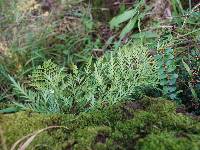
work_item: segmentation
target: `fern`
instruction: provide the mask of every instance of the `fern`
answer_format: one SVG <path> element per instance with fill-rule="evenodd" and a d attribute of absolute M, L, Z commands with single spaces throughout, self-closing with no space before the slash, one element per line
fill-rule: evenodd
<path fill-rule="evenodd" d="M 62 93 L 60 93 L 61 89 L 59 89 L 59 87 L 64 77 L 62 68 L 60 68 L 50 60 L 49 60 L 45 62 L 44 62 L 42 66 L 38 66 L 32 73 L 30 77 L 31 82 L 30 82 L 29 86 L 25 88 L 23 85 L 21 85 L 17 82 L 11 77 L 10 78 L 11 81 L 13 86 L 13 89 L 18 96 L 24 100 L 23 104 L 16 102 L 14 103 L 18 106 L 24 109 L 31 109 L 38 112 L 53 113 L 60 113 L 61 111 L 59 107 L 63 105 L 59 102 L 62 96 Z M 31 87 L 35 89 L 36 90 L 27 90 L 27 88 L 31 89 Z"/>
<path fill-rule="evenodd" d="M 71 112 L 75 110 L 78 112 L 84 111 L 88 111 L 95 108 L 103 107 L 108 105 L 112 105 L 123 100 L 138 98 L 134 97 L 139 89 L 139 87 L 148 86 L 155 86 L 158 84 L 157 71 L 157 67 L 155 62 L 153 58 L 148 56 L 148 50 L 144 47 L 140 45 L 133 44 L 129 44 L 124 46 L 115 52 L 111 52 L 99 59 L 93 64 L 90 60 L 84 69 L 85 70 L 79 70 L 74 64 L 72 68 L 72 73 L 68 74 L 66 73 L 64 77 L 63 69 L 58 67 L 58 66 L 49 60 L 35 70 L 30 77 L 31 79 L 31 86 L 35 90 L 20 90 L 23 89 L 19 84 L 14 85 L 14 91 L 21 91 L 21 95 L 28 95 L 23 97 L 29 97 L 28 93 L 34 93 L 34 98 L 28 100 L 32 101 L 22 105 L 28 109 L 31 109 L 38 112 L 53 113 L 60 113 Z M 17 83 L 14 80 L 13 83 Z"/>
<path fill-rule="evenodd" d="M 55 88 L 59 86 L 59 84 L 63 79 L 64 77 L 62 73 L 62 69 L 61 69 L 54 63 L 50 60 L 49 60 L 45 62 L 44 63 L 42 66 L 38 66 L 36 70 L 33 71 L 31 77 L 30 75 L 31 82 L 30 86 L 34 87 L 34 88 L 39 90 L 46 89 L 51 89 L 53 87 Z"/>
<path fill-rule="evenodd" d="M 25 101 L 34 101 L 35 97 L 35 94 L 31 91 L 26 90 L 23 85 L 20 85 L 20 83 L 15 81 L 14 78 L 13 79 L 10 75 L 9 77 L 12 83 L 13 89 L 17 95 L 20 95 L 18 96 L 25 99 Z"/>
<path fill-rule="evenodd" d="M 170 98 L 170 99 L 174 100 L 178 100 L 177 96 L 180 91 L 177 91 L 176 85 L 177 77 L 178 79 L 178 74 L 176 74 L 176 66 L 174 58 L 174 53 L 173 49 L 169 48 L 165 49 L 163 49 L 163 53 L 162 54 L 158 54 L 156 57 L 157 62 L 158 66 L 159 69 L 158 69 L 160 80 L 160 85 L 163 86 L 163 95 Z"/>

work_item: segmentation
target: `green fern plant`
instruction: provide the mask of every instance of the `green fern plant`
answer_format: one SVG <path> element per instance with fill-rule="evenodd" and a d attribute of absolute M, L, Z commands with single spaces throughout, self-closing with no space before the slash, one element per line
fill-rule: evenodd
<path fill-rule="evenodd" d="M 64 74 L 63 69 L 59 67 L 49 60 L 35 70 L 30 77 L 31 79 L 30 89 L 28 90 L 11 79 L 16 93 L 19 93 L 20 97 L 28 100 L 28 102 L 18 104 L 18 106 L 22 105 L 23 108 L 31 109 L 38 112 L 55 113 L 75 112 L 88 111 L 97 108 L 101 108 L 122 101 L 135 98 L 134 96 L 138 90 L 138 87 L 149 86 L 155 86 L 158 84 L 157 67 L 153 58 L 148 56 L 148 50 L 143 46 L 135 44 L 129 44 L 124 46 L 117 51 L 111 52 L 100 58 L 93 64 L 91 59 L 83 70 L 78 69 L 74 64 L 72 67 L 72 73 Z"/>
<path fill-rule="evenodd" d="M 178 79 L 178 74 L 176 74 L 176 66 L 174 56 L 173 49 L 169 48 L 165 49 L 163 49 L 162 53 L 159 54 L 155 57 L 157 61 L 158 67 L 160 69 L 158 69 L 160 80 L 160 85 L 163 86 L 163 95 L 169 97 L 173 100 L 176 100 L 177 98 L 177 94 L 180 92 L 177 92 L 176 83 L 177 77 Z"/>

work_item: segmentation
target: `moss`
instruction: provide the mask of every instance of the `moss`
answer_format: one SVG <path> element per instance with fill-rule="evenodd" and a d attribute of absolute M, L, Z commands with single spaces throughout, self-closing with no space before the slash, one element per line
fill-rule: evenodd
<path fill-rule="evenodd" d="M 132 118 L 133 118 L 135 110 L 141 109 L 140 103 L 136 102 L 125 102 L 120 104 L 120 103 L 115 105 L 115 106 L 108 107 L 105 111 L 105 113 L 108 118 L 113 124 L 114 126 L 116 123 L 116 122 L 128 120 Z"/>
<path fill-rule="evenodd" d="M 196 140 L 197 141 L 194 141 L 188 137 L 183 137 L 185 136 L 179 137 L 177 137 L 176 133 L 172 133 L 164 132 L 163 133 L 159 133 L 155 134 L 155 133 L 149 135 L 143 139 L 140 139 L 136 147 L 136 149 L 141 150 L 199 150 L 200 146 L 200 142 Z"/>
<path fill-rule="evenodd" d="M 169 120 L 166 115 L 167 119 L 159 118 L 158 115 L 154 114 L 150 112 L 143 112 L 141 111 L 137 113 L 137 117 L 131 120 L 129 120 L 125 122 L 120 122 L 116 127 L 114 133 L 113 131 L 111 137 L 113 142 L 111 143 L 115 143 L 115 147 L 117 142 L 118 147 L 124 147 L 127 149 L 132 149 L 138 142 L 138 140 L 142 139 L 151 134 L 153 134 L 157 135 L 157 133 L 165 131 L 168 132 L 172 132 L 172 131 L 177 133 L 181 132 L 184 134 L 188 134 L 189 136 L 198 135 L 199 139 L 200 138 L 199 125 L 195 126 L 194 122 L 188 122 L 187 124 L 183 124 L 185 123 L 184 118 L 183 119 L 178 118 L 180 117 L 182 118 L 182 116 L 178 116 L 173 120 L 178 119 L 180 122 L 177 121 L 175 124 L 172 119 L 172 123 L 168 124 L 168 120 Z M 192 132 L 191 127 L 194 127 Z M 152 150 L 154 150 L 153 147 Z"/>
<path fill-rule="evenodd" d="M 44 115 L 28 112 L 19 112 L 19 113 L 3 115 L 0 116 L 0 126 L 3 132 L 3 136 L 8 147 L 9 148 L 18 140 L 23 137 L 29 134 L 52 125 L 60 125 L 60 119 L 58 123 L 57 118 L 61 118 L 60 116 L 54 117 L 56 116 Z M 61 144 L 65 137 L 64 132 L 67 132 L 63 129 L 52 129 L 52 130 L 44 132 L 38 135 L 31 145 L 32 148 L 35 145 L 46 145 L 51 146 L 60 147 Z M 68 116 L 61 117 L 65 120 L 69 120 Z"/>
<path fill-rule="evenodd" d="M 200 122 L 182 114 L 176 112 L 176 104 L 170 101 L 159 98 L 151 98 L 145 97 L 140 101 L 129 101 L 114 105 L 103 109 L 80 114 L 76 116 L 74 115 L 45 115 L 29 112 L 22 112 L 6 115 L 0 115 L 0 126 L 3 133 L 3 139 L 1 136 L 1 143 L 5 138 L 6 145 L 10 148 L 12 144 L 24 136 L 28 134 L 43 128 L 56 125 L 61 126 L 65 126 L 69 129 L 51 129 L 42 133 L 35 138 L 29 148 L 33 150 L 35 145 L 38 145 L 37 149 L 48 149 L 48 146 L 54 149 L 90 149 L 110 149 L 114 150 L 117 149 L 121 150 L 128 149 L 144 149 L 154 150 L 160 143 L 162 149 L 167 149 L 165 145 L 170 145 L 170 150 L 183 148 L 183 150 L 188 150 L 192 144 L 194 150 L 199 145 L 200 133 Z"/>
<path fill-rule="evenodd" d="M 144 106 L 146 111 L 149 111 L 161 114 L 162 113 L 168 113 L 166 112 L 175 113 L 176 111 L 176 104 L 174 102 L 161 98 L 156 98 L 144 97 L 141 101 Z"/>
<path fill-rule="evenodd" d="M 93 112 L 85 113 L 81 113 L 76 120 L 75 119 L 73 123 L 75 126 L 73 127 L 84 128 L 86 126 L 104 125 L 108 125 L 110 124 L 108 119 L 106 115 L 101 111 L 91 111 Z"/>
<path fill-rule="evenodd" d="M 187 129 L 187 130 L 192 127 L 190 126 L 196 126 L 197 128 L 196 124 L 198 124 L 198 121 L 194 120 L 190 117 L 182 114 L 180 113 L 176 113 L 176 103 L 175 103 L 171 101 L 160 98 L 153 99 L 151 98 L 146 98 L 142 100 L 145 108 L 145 111 L 150 112 L 154 114 L 156 114 L 156 124 L 161 127 L 159 128 L 164 128 L 176 130 Z"/>
<path fill-rule="evenodd" d="M 107 139 L 109 136 L 111 132 L 111 128 L 106 126 L 100 126 L 96 127 L 87 127 L 83 129 L 79 129 L 74 133 L 75 134 L 71 137 L 74 138 L 75 143 L 73 147 L 74 150 L 78 150 L 82 149 L 86 150 L 99 149 L 104 150 L 102 149 L 107 149 L 105 144 Z"/>
<path fill-rule="evenodd" d="M 77 128 L 81 128 L 87 126 L 102 125 L 107 126 L 111 126 L 111 127 L 115 126 L 117 122 L 122 121 L 128 120 L 132 118 L 133 118 L 134 112 L 140 108 L 138 102 L 123 102 L 125 103 L 121 103 L 111 106 L 107 107 L 102 110 L 97 110 L 85 113 L 81 113 L 77 118 L 77 119 L 73 121 L 74 127 Z"/>
<path fill-rule="evenodd" d="M 117 147 L 124 147 L 127 149 L 131 149 L 135 146 L 139 139 L 142 139 L 149 135 L 149 134 L 156 133 L 164 131 L 172 132 L 183 132 L 191 135 L 196 134 L 200 134 L 199 130 L 200 126 L 199 127 L 200 123 L 196 121 L 189 117 L 185 116 L 182 114 L 178 114 L 175 112 L 176 108 L 176 105 L 172 102 L 166 100 L 160 99 L 151 99 L 147 98 L 142 100 L 142 103 L 145 109 L 146 110 L 138 110 L 134 112 L 134 116 L 132 119 L 121 122 L 118 122 L 111 136 L 112 140 L 110 140 L 112 144 L 115 143 L 115 146 L 118 145 Z"/>

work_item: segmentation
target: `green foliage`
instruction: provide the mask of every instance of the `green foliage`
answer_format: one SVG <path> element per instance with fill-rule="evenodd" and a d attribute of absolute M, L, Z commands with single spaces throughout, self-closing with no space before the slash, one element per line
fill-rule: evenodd
<path fill-rule="evenodd" d="M 2 2 L 5 6 L 5 10 L 1 10 L 3 14 L 3 18 L 0 24 L 1 28 L 0 29 L 1 35 L 0 40 L 1 39 L 3 43 L 5 38 L 8 45 L 7 50 L 8 48 L 9 57 L 5 57 L 2 61 L 3 64 L 5 60 L 11 61 L 9 64 L 5 64 L 8 68 L 10 72 L 12 71 L 9 65 L 13 65 L 16 73 L 20 73 L 20 75 L 24 75 L 24 71 L 26 73 L 39 64 L 48 59 L 52 59 L 59 64 L 66 66 L 72 64 L 72 63 L 79 64 L 83 63 L 87 61 L 89 56 L 94 48 L 98 48 L 100 42 L 95 42 L 95 38 L 94 41 L 90 33 L 91 33 L 95 26 L 90 13 L 90 9 L 85 7 L 80 1 L 56 1 L 54 5 L 63 5 L 63 8 L 58 8 L 54 11 L 49 11 L 46 15 L 41 9 L 42 2 L 34 0 L 29 1 L 23 0 L 17 0 L 10 2 Z M 11 9 L 6 10 L 7 7 Z M 71 16 L 73 21 L 70 20 Z"/>
<path fill-rule="evenodd" d="M 198 105 L 198 100 L 200 96 L 199 89 L 199 58 L 199 44 L 198 46 L 199 40 L 199 35 L 200 31 L 199 29 L 200 25 L 198 19 L 199 21 L 200 17 L 197 9 L 198 5 L 196 5 L 190 10 L 182 10 L 182 13 L 181 13 L 176 16 L 174 16 L 171 23 L 176 25 L 174 29 L 166 29 L 164 30 L 169 32 L 163 32 L 161 36 L 161 37 L 170 36 L 169 40 L 166 40 L 169 42 L 166 42 L 164 47 L 173 47 L 175 56 L 175 61 L 177 65 L 176 68 L 177 72 L 176 72 L 179 76 L 176 83 L 177 89 L 183 91 L 183 92 L 179 94 L 179 98 L 181 98 L 184 104 L 191 105 L 193 105 L 188 101 L 192 101 Z M 199 107 L 195 106 L 191 106 L 194 111 L 199 112 Z M 187 17 L 181 17 L 183 13 Z M 183 59 L 185 63 L 182 62 Z"/>
<path fill-rule="evenodd" d="M 160 16 L 166 13 L 161 11 L 161 15 L 159 12 L 153 12 L 153 8 L 156 7 L 158 10 L 163 7 L 169 7 L 164 5 L 160 6 L 156 6 L 153 4 L 146 2 L 148 6 L 144 5 L 143 1 L 138 2 L 130 9 L 125 10 L 124 12 L 117 16 L 112 19 L 110 23 L 111 28 L 122 29 L 121 35 L 128 35 L 125 37 L 129 38 L 130 37 L 136 39 L 141 39 L 141 43 L 142 42 L 149 46 L 150 49 L 156 52 L 160 53 L 158 44 L 162 43 L 162 47 L 165 49 L 172 47 L 174 52 L 173 56 L 174 58 L 168 62 L 167 68 L 171 66 L 172 71 L 172 75 L 170 78 L 170 82 L 167 78 L 167 73 L 163 73 L 163 67 L 164 63 L 159 63 L 160 68 L 158 73 L 163 76 L 161 77 L 166 79 L 162 81 L 161 85 L 164 85 L 163 92 L 165 96 L 171 97 L 171 99 L 182 99 L 184 104 L 186 103 L 188 104 L 189 99 L 196 102 L 200 95 L 199 90 L 199 65 L 198 61 L 199 55 L 199 24 L 199 14 L 198 10 L 199 4 L 195 4 L 197 5 L 192 8 L 191 1 L 173 0 L 169 2 L 172 7 L 171 11 L 172 15 L 169 20 Z M 186 71 L 182 61 L 183 58 L 186 64 L 187 63 L 192 73 L 192 78 L 190 75 L 188 78 L 188 71 Z M 161 18 L 158 22 L 154 17 L 155 16 L 150 16 L 149 21 L 148 20 L 149 13 L 157 14 Z M 188 9 L 184 9 L 183 4 L 187 3 L 189 7 Z M 120 44 L 120 42 L 114 44 L 117 48 Z M 164 54 L 160 54 L 161 58 Z M 185 91 L 181 93 L 179 91 Z M 139 34 L 137 31 L 138 28 Z M 199 107 L 196 109 L 199 110 Z M 131 21 L 128 23 L 126 22 Z"/>
<path fill-rule="evenodd" d="M 178 74 L 176 74 L 176 67 L 175 60 L 173 52 L 173 49 L 169 48 L 168 48 L 164 50 L 163 51 L 162 53 L 157 55 L 156 58 L 159 69 L 158 69 L 160 80 L 160 85 L 164 86 L 163 87 L 163 94 L 164 96 L 168 96 L 172 99 L 174 100 L 177 99 L 177 92 L 176 85 L 176 81 L 178 77 Z"/>
<path fill-rule="evenodd" d="M 14 107 L 11 107 L 3 109 L 1 107 L 0 114 L 13 113 L 20 111 L 20 108 Z"/>
<path fill-rule="evenodd" d="M 122 40 L 127 34 L 132 32 L 132 30 L 136 28 L 140 28 L 138 22 L 144 18 L 145 14 L 145 13 L 150 9 L 146 7 L 145 6 L 145 1 L 143 0 L 139 1 L 137 1 L 137 2 L 133 7 L 132 9 L 124 11 L 122 14 L 120 14 L 112 19 L 110 22 L 110 27 L 113 28 L 118 28 L 119 30 L 120 25 L 126 22 L 128 22 L 123 28 L 119 36 L 119 40 L 116 44 L 115 42 L 115 46 L 117 49 L 120 45 Z M 145 7 L 142 13 L 141 11 L 142 7 Z"/>
<path fill-rule="evenodd" d="M 173 0 L 171 1 L 172 3 L 173 11 L 174 15 L 173 13 L 174 16 L 183 15 L 184 14 L 184 10 L 180 1 L 181 0 Z"/>
<path fill-rule="evenodd" d="M 43 66 L 39 66 L 33 73 L 31 77 L 31 81 L 30 85 L 35 88 L 36 91 L 32 90 L 28 90 L 22 86 L 17 83 L 11 78 L 14 87 L 14 91 L 27 101 L 29 101 L 28 103 L 23 105 L 24 106 L 40 112 L 59 112 L 86 111 L 91 109 L 105 106 L 114 104 L 121 101 L 137 98 L 138 97 L 134 97 L 138 88 L 144 86 L 156 86 L 158 82 L 157 73 L 157 68 L 153 58 L 148 56 L 148 52 L 146 48 L 140 45 L 134 44 L 129 44 L 116 51 L 104 56 L 105 57 L 99 58 L 93 65 L 91 61 L 87 64 L 83 71 L 77 68 L 77 66 L 72 66 L 72 73 L 63 75 L 64 73 L 61 68 L 57 67 L 55 64 L 50 61 L 44 62 Z"/>
<path fill-rule="evenodd" d="M 154 29 L 153 31 L 151 28 L 156 28 L 163 25 L 163 22 L 165 23 L 166 18 L 165 17 L 163 18 L 161 16 L 165 15 L 166 12 L 162 12 L 163 7 L 166 7 L 165 9 L 169 9 L 167 7 L 166 5 L 168 2 L 162 2 L 160 3 L 166 3 L 164 4 L 159 4 L 159 2 L 153 1 L 137 0 L 139 1 L 134 2 L 134 4 L 131 8 L 126 10 L 120 14 L 116 16 L 110 21 L 110 25 L 111 29 L 121 30 L 119 37 L 119 41 L 115 43 L 115 47 L 119 47 L 123 39 L 127 36 L 133 35 L 131 36 L 134 38 L 145 38 L 147 39 L 158 38 L 158 36 Z M 180 0 L 173 0 L 168 3 L 170 4 L 168 5 L 172 5 L 173 11 L 172 11 L 174 16 L 183 15 L 184 15 L 184 11 L 181 3 Z M 155 21 L 159 18 L 158 17 L 163 19 L 163 20 L 162 22 L 158 21 Z M 182 19 L 177 19 L 179 24 L 184 23 L 180 20 Z M 154 11 L 160 9 L 161 11 Z"/>
<path fill-rule="evenodd" d="M 132 18 L 136 17 L 137 13 L 138 13 L 141 6 L 144 5 L 144 1 L 140 1 L 142 2 L 137 3 L 135 7 L 136 8 L 132 8 L 134 9 L 124 11 L 123 13 L 113 18 L 110 22 L 110 24 L 111 28 L 115 28 L 120 26 L 120 24 L 121 24 L 128 21 L 134 19 Z M 136 21 L 131 21 L 128 23 L 133 25 L 131 27 L 129 24 L 130 28 L 131 29 L 126 29 L 129 30 L 129 32 L 134 28 L 134 24 L 136 23 L 132 23 L 130 22 L 134 22 Z M 122 31 L 121 35 L 125 36 L 125 32 L 127 33 L 129 33 L 125 31 L 125 28 L 129 28 L 128 27 L 128 24 L 127 27 L 126 27 L 123 29 L 124 31 L 124 34 L 123 31 Z M 123 38 L 122 36 L 121 38 Z"/>

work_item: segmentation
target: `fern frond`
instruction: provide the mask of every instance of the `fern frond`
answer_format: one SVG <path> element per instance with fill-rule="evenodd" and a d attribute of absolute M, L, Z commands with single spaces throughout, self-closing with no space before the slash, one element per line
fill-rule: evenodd
<path fill-rule="evenodd" d="M 35 93 L 31 91 L 26 90 L 26 88 L 22 85 L 20 85 L 20 83 L 15 81 L 13 77 L 9 76 L 9 78 L 12 83 L 13 88 L 17 95 L 19 95 L 22 99 L 23 97 L 25 101 L 34 101 L 35 97 Z"/>
<path fill-rule="evenodd" d="M 49 89 L 51 89 L 53 87 L 58 87 L 59 83 L 63 80 L 64 77 L 62 73 L 62 69 L 60 68 L 54 63 L 50 60 L 49 60 L 45 62 L 44 61 L 43 65 L 38 66 L 32 73 L 31 77 L 30 75 L 31 82 L 30 86 L 31 86 L 38 90 Z"/>

